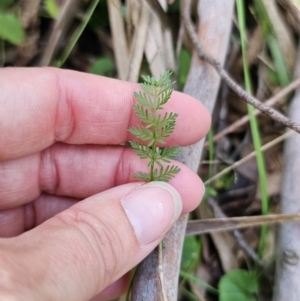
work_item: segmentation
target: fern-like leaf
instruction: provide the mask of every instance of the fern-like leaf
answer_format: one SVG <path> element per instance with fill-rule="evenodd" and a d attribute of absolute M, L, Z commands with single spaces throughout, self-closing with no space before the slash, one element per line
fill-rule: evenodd
<path fill-rule="evenodd" d="M 173 87 L 174 83 L 170 79 L 172 72 L 168 71 L 161 76 L 159 80 L 155 80 L 155 79 L 148 76 L 143 76 L 144 82 L 141 86 L 144 92 L 154 99 L 153 105 L 155 110 L 161 110 L 163 105 L 168 101 L 173 91 Z"/>
<path fill-rule="evenodd" d="M 132 177 L 132 178 L 136 178 L 141 180 L 144 181 L 151 181 L 150 175 L 147 173 L 141 172 L 137 172 L 133 174 Z"/>
<path fill-rule="evenodd" d="M 180 172 L 180 168 L 176 166 L 172 165 L 174 166 L 168 166 L 164 169 L 165 168 L 160 168 L 159 174 L 157 170 L 157 168 L 154 172 L 154 180 L 157 181 L 163 181 L 167 182 L 173 178 L 176 174 Z"/>
<path fill-rule="evenodd" d="M 166 126 L 172 123 L 175 123 L 176 119 L 178 116 L 178 114 L 176 113 L 171 113 L 173 112 L 170 113 L 165 113 L 164 117 L 161 120 L 161 115 L 159 115 L 158 119 L 157 117 L 157 121 L 156 125 L 161 127 Z"/>
<path fill-rule="evenodd" d="M 165 88 L 167 89 L 164 89 L 158 93 L 157 98 L 158 96 L 158 104 L 159 104 L 157 108 L 158 109 L 162 109 L 162 107 L 169 99 L 173 91 L 173 89 L 169 87 Z"/>
<path fill-rule="evenodd" d="M 155 109 L 156 105 L 155 105 L 152 97 L 148 95 L 146 94 L 148 93 L 143 92 L 139 91 L 141 92 L 135 92 L 134 95 L 136 99 L 138 102 L 146 107 L 153 109 Z"/>
<path fill-rule="evenodd" d="M 173 147 L 164 148 L 163 151 L 162 149 L 160 160 L 163 160 L 165 162 L 169 162 L 164 160 L 173 159 L 174 159 L 178 156 L 180 151 L 180 147 L 176 146 Z"/>
<path fill-rule="evenodd" d="M 140 126 L 136 126 L 138 127 L 133 127 L 129 128 L 129 132 L 138 138 L 143 140 L 145 141 L 154 139 L 153 138 L 153 132 L 148 129 L 148 128 Z"/>
<path fill-rule="evenodd" d="M 151 159 L 152 155 L 152 149 L 147 146 L 138 144 L 138 143 L 134 141 L 129 141 L 130 145 L 136 153 L 141 159 Z"/>
<path fill-rule="evenodd" d="M 180 147 L 170 147 L 162 149 L 156 146 L 159 144 L 164 144 L 166 143 L 165 139 L 169 137 L 175 130 L 176 119 L 178 115 L 177 113 L 167 112 L 163 114 L 159 114 L 160 111 L 170 98 L 173 91 L 173 83 L 170 79 L 172 73 L 168 71 L 163 74 L 158 80 L 148 76 L 143 76 L 144 82 L 141 86 L 143 91 L 135 92 L 134 95 L 138 103 L 133 106 L 134 111 L 143 124 L 143 125 L 132 127 L 129 130 L 130 133 L 147 144 L 148 145 L 143 145 L 135 141 L 131 141 L 130 144 L 133 149 L 141 159 L 149 159 L 148 166 L 150 170 L 149 174 L 142 172 L 138 172 L 133 175 L 133 177 L 146 181 L 151 181 L 155 180 L 162 181 L 168 181 L 176 175 L 180 170 L 180 168 L 176 166 L 165 165 L 175 159 L 179 152 Z"/>
<path fill-rule="evenodd" d="M 157 141 L 160 143 L 162 143 L 163 138 L 168 138 L 173 132 L 175 128 L 175 122 L 171 123 L 169 125 L 165 126 L 160 129 L 160 133 L 157 136 Z"/>

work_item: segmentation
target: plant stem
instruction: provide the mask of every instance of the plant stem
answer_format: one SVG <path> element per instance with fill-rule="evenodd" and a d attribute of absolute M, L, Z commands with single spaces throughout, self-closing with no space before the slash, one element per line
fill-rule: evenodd
<path fill-rule="evenodd" d="M 157 125 L 153 124 L 153 129 L 152 127 L 153 133 L 153 142 L 151 146 L 152 150 L 152 156 L 150 164 L 150 181 L 154 181 L 155 180 L 154 173 L 155 158 L 156 150 L 156 130 L 157 132 L 156 126 Z M 153 116 L 156 116 L 157 109 L 153 109 Z"/>

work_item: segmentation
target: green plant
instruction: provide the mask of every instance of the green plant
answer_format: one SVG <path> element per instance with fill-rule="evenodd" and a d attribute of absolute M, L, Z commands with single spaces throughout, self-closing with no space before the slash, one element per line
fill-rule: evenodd
<path fill-rule="evenodd" d="M 150 169 L 149 173 L 142 172 L 138 172 L 133 175 L 133 178 L 137 178 L 146 181 L 168 181 L 174 177 L 181 169 L 174 165 L 163 166 L 164 163 L 171 163 L 170 159 L 175 159 L 181 149 L 177 146 L 162 148 L 159 146 L 166 143 L 165 139 L 169 137 L 173 132 L 175 128 L 177 113 L 169 112 L 162 114 L 159 113 L 170 98 L 173 91 L 173 84 L 175 83 L 170 80 L 171 72 L 167 71 L 157 80 L 148 76 L 143 77 L 144 81 L 141 85 L 143 91 L 133 93 L 138 103 L 133 106 L 134 111 L 143 124 L 129 128 L 129 132 L 140 140 L 134 141 L 130 141 L 131 146 L 140 158 L 149 160 L 148 166 Z M 143 140 L 144 144 L 138 142 Z"/>
<path fill-rule="evenodd" d="M 100 0 L 91 0 L 89 6 L 85 12 L 85 13 L 82 18 L 81 22 L 74 32 L 64 50 L 60 58 L 55 62 L 55 66 L 60 68 L 65 62 L 71 53 L 74 47 L 82 34 L 84 30 L 91 18 Z"/>
<path fill-rule="evenodd" d="M 259 285 L 257 276 L 253 273 L 249 272 L 245 270 L 238 269 L 236 270 L 232 270 L 226 274 L 220 279 L 219 286 L 219 301 L 258 301 L 257 296 L 259 289 Z"/>
<path fill-rule="evenodd" d="M 16 45 L 21 44 L 25 37 L 25 32 L 22 26 L 20 19 L 17 14 L 11 7 L 14 1 L 10 0 L 1 0 L 0 3 L 0 39 Z"/>
<path fill-rule="evenodd" d="M 59 11 L 59 7 L 55 1 L 55 0 L 44 0 L 45 10 L 49 17 L 55 19 L 58 17 Z"/>
<path fill-rule="evenodd" d="M 98 75 L 112 77 L 113 75 L 114 70 L 115 66 L 113 61 L 111 58 L 107 57 L 100 57 L 94 62 L 90 68 L 90 72 Z"/>
<path fill-rule="evenodd" d="M 267 179 L 265 162 L 263 154 L 261 150 L 261 143 L 260 132 L 258 122 L 255 116 L 254 111 L 254 107 L 248 104 L 247 106 L 250 123 L 250 127 L 256 156 L 260 187 L 262 208 L 262 214 L 266 215 L 269 210 L 269 201 L 267 189 Z M 238 21 L 240 30 L 241 43 L 242 53 L 245 84 L 246 91 L 250 94 L 252 94 L 252 85 L 249 66 L 248 64 L 246 52 L 246 30 L 245 9 L 244 0 L 236 1 Z M 262 256 L 266 238 L 267 233 L 267 229 L 264 225 L 261 229 L 261 235 L 259 245 L 259 255 Z"/>

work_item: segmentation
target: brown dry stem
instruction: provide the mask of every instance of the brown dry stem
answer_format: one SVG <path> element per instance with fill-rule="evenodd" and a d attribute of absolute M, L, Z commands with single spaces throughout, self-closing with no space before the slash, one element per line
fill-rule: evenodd
<path fill-rule="evenodd" d="M 224 218 L 195 220 L 189 221 L 187 226 L 186 235 L 191 235 L 206 234 L 216 232 L 230 231 L 234 230 L 239 229 L 270 224 L 282 223 L 287 222 L 300 221 L 300 214 L 271 214 L 264 216 L 254 216 L 238 217 Z"/>
<path fill-rule="evenodd" d="M 285 96 L 300 86 L 300 78 L 298 78 L 293 81 L 286 87 L 281 90 L 275 95 L 266 101 L 264 104 L 271 107 L 277 104 L 279 104 L 283 102 Z M 248 122 L 249 122 L 249 115 L 246 115 L 239 119 L 235 122 L 218 133 L 213 137 L 213 141 L 217 141 L 224 137 L 226 135 L 233 132 Z M 256 109 L 254 112 L 254 116 L 260 115 L 262 112 Z M 208 142 L 206 142 L 205 146 L 208 146 Z"/>
<path fill-rule="evenodd" d="M 203 49 L 200 43 L 192 23 L 188 9 L 183 9 L 183 21 L 186 27 L 188 33 L 196 51 L 200 59 L 204 60 L 214 68 L 221 78 L 238 96 L 249 104 L 253 106 L 260 111 L 270 117 L 274 120 L 295 131 L 300 134 L 300 124 L 293 121 L 278 112 L 270 107 L 261 102 L 257 99 L 249 94 L 234 81 L 229 75 L 222 67 L 219 61 L 214 58 L 206 53 Z"/>

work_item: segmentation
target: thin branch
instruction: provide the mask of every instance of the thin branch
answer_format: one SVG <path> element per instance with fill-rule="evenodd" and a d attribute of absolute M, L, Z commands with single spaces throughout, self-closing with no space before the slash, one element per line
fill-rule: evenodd
<path fill-rule="evenodd" d="M 266 105 L 271 107 L 278 103 L 280 103 L 286 95 L 294 90 L 300 86 L 300 78 L 297 78 L 286 87 L 278 92 L 275 96 L 272 97 L 264 103 Z M 233 132 L 238 128 L 245 124 L 249 121 L 249 115 L 245 115 L 240 119 L 230 125 L 218 133 L 213 137 L 213 141 L 217 141 L 224 137 L 226 135 Z M 254 112 L 255 116 L 260 115 L 261 113 L 262 112 L 256 109 Z M 205 146 L 208 146 L 208 142 L 206 142 Z"/>
<path fill-rule="evenodd" d="M 196 220 L 192 220 L 188 222 L 186 231 L 186 235 L 192 235 L 207 234 L 215 232 L 220 232 L 229 231 L 251 227 L 254 227 L 264 225 L 274 224 L 287 222 L 300 221 L 300 214 L 298 213 L 296 214 L 275 214 L 256 216 L 233 217 L 227 218 L 217 218 Z"/>
<path fill-rule="evenodd" d="M 185 6 L 183 10 L 183 21 L 186 27 L 188 33 L 194 46 L 199 58 L 203 60 L 212 66 L 224 81 L 238 96 L 249 104 L 253 106 L 263 113 L 269 116 L 274 120 L 295 131 L 300 134 L 300 124 L 297 123 L 291 120 L 270 107 L 261 102 L 257 99 L 249 94 L 235 82 L 223 68 L 219 62 L 205 52 L 200 44 L 197 34 L 194 29 L 193 25 L 190 18 L 189 13 L 187 6 Z"/>

